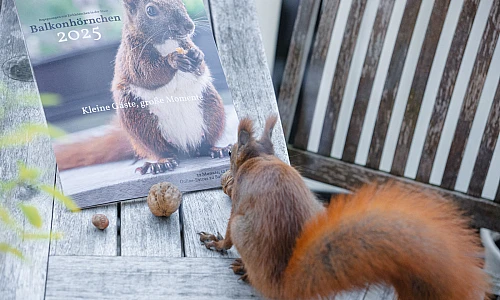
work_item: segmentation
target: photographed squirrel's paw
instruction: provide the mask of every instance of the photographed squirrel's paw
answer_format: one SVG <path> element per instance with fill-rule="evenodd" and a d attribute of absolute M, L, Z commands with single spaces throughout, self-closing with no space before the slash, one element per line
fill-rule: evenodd
<path fill-rule="evenodd" d="M 204 59 L 204 53 L 199 50 L 198 48 L 191 48 L 187 51 L 186 55 L 192 62 L 196 69 L 199 68 Z"/>
<path fill-rule="evenodd" d="M 164 158 L 155 163 L 145 162 L 143 166 L 141 167 L 136 168 L 135 172 L 140 172 L 141 176 L 142 175 L 149 173 L 154 174 L 163 173 L 174 170 L 178 165 L 178 162 L 173 158 Z"/>
<path fill-rule="evenodd" d="M 223 247 L 224 238 L 222 236 L 219 232 L 217 232 L 217 236 L 214 235 L 209 233 L 203 232 L 198 232 L 199 237 L 200 235 L 200 240 L 203 246 L 204 245 L 207 249 L 212 250 L 214 250 L 221 253 L 222 255 L 227 254 L 227 250 Z"/>
<path fill-rule="evenodd" d="M 222 158 L 226 157 L 230 155 L 230 150 L 232 149 L 232 145 L 230 143 L 228 146 L 224 147 L 211 147 L 209 151 L 209 155 L 213 158 Z"/>

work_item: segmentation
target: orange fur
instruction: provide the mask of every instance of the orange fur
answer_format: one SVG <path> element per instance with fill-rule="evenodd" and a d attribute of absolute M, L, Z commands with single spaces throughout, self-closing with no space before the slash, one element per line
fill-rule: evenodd
<path fill-rule="evenodd" d="M 479 266 L 478 256 L 481 251 L 477 237 L 468 226 L 468 221 L 452 203 L 433 193 L 418 191 L 411 187 L 393 183 L 382 186 L 368 185 L 352 195 L 343 195 L 334 199 L 327 210 L 319 203 L 308 189 L 297 171 L 275 157 L 270 137 L 276 118 L 271 118 L 266 124 L 264 133 L 259 140 L 254 138 L 252 122 L 246 118 L 240 123 L 238 144 L 234 146 L 231 158 L 231 173 L 233 177 L 229 190 L 233 205 L 226 238 L 213 244 L 218 249 L 228 249 L 234 244 L 240 254 L 246 270 L 246 275 L 251 284 L 267 298 L 282 299 L 309 299 L 334 295 L 342 291 L 365 287 L 369 284 L 386 284 L 394 286 L 400 299 L 447 299 L 456 300 L 479 299 L 488 288 L 487 278 Z"/>

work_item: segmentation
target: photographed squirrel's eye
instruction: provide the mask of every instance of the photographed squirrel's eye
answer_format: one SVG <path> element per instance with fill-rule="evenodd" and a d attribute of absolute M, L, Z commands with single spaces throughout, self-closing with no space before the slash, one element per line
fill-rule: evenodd
<path fill-rule="evenodd" d="M 159 9 L 152 5 L 150 5 L 146 7 L 146 12 L 148 16 L 153 17 L 157 16 L 159 13 Z"/>

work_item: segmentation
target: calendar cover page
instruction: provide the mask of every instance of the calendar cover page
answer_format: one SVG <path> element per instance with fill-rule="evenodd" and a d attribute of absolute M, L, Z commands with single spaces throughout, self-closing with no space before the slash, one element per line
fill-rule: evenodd
<path fill-rule="evenodd" d="M 152 184 L 163 181 L 172 182 L 182 191 L 189 191 L 219 187 L 221 175 L 229 168 L 228 151 L 236 139 L 238 121 L 217 52 L 211 28 L 202 0 L 66 0 L 17 0 L 16 5 L 39 92 L 55 96 L 58 100 L 56 105 L 45 106 L 44 111 L 48 123 L 64 130 L 67 134 L 52 141 L 63 191 L 82 208 L 146 196 Z"/>

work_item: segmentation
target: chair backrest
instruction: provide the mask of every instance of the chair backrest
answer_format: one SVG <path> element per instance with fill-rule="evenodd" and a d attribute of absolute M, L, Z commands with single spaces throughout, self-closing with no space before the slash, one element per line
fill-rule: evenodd
<path fill-rule="evenodd" d="M 474 216 L 474 225 L 500 231 L 500 147 L 497 143 L 500 127 L 500 44 L 500 1 L 494 0 L 435 1 L 417 0 L 303 0 L 298 12 L 279 96 L 278 104 L 289 147 L 291 163 L 299 167 L 304 176 L 352 190 L 367 182 L 393 180 L 406 182 L 434 190 L 455 200 Z"/>

